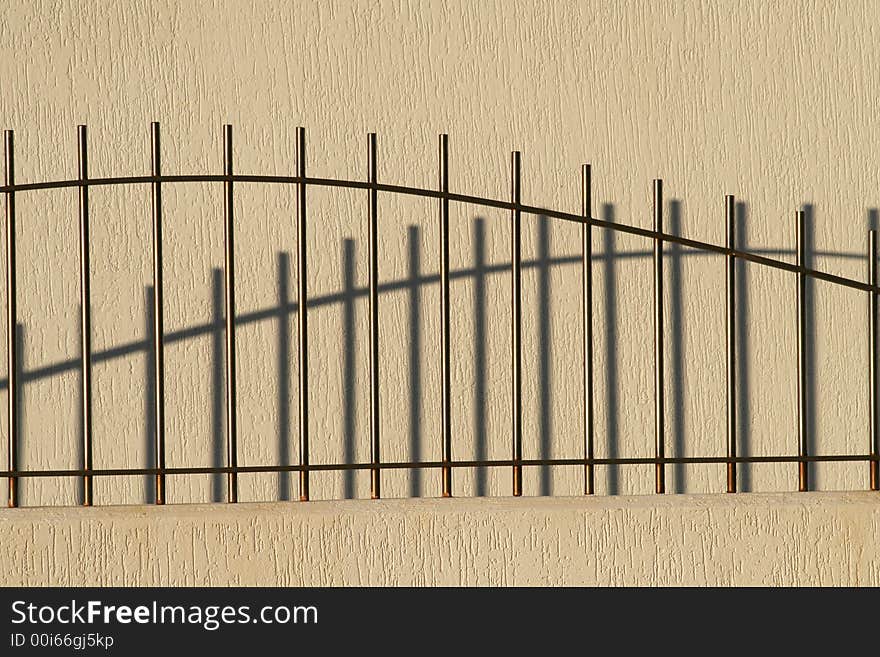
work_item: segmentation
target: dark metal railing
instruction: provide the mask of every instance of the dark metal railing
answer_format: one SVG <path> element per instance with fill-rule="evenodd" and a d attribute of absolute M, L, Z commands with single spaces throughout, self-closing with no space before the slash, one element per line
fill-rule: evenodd
<path fill-rule="evenodd" d="M 665 493 L 665 464 L 662 460 L 665 455 L 665 414 L 663 322 L 663 237 L 662 180 L 656 179 L 653 185 L 653 206 L 655 238 L 654 243 L 654 387 L 655 431 L 655 493 L 660 494 Z"/>
<path fill-rule="evenodd" d="M 511 405 L 511 431 L 513 447 L 512 454 L 513 467 L 512 494 L 516 496 L 522 496 L 522 467 L 519 463 L 522 459 L 522 381 L 521 324 L 522 315 L 521 300 L 521 274 L 522 270 L 521 247 L 521 154 L 514 150 L 511 159 Z"/>
<path fill-rule="evenodd" d="M 86 126 L 80 125 L 78 129 L 79 208 L 80 232 L 79 239 L 80 271 L 81 341 L 82 416 L 82 439 L 83 467 L 86 472 L 82 479 L 83 504 L 87 506 L 93 505 L 93 485 L 92 476 L 88 473 L 93 467 L 92 438 L 93 417 L 92 410 L 92 384 L 91 295 L 89 218 L 87 138 Z M 12 240 L 15 236 L 9 235 L 8 239 Z M 13 327 L 8 327 L 9 331 L 14 331 Z"/>
<path fill-rule="evenodd" d="M 583 289 L 582 294 L 583 342 L 584 436 L 584 493 L 588 495 L 593 494 L 595 489 L 595 480 L 592 460 L 594 456 L 594 401 L 593 313 L 592 239 L 592 190 L 591 167 L 588 163 L 582 166 L 582 214 L 584 219 L 582 227 L 582 273 Z"/>
<path fill-rule="evenodd" d="M 368 136 L 368 180 L 371 185 L 369 192 L 369 234 L 368 238 L 369 260 L 369 285 L 370 379 L 370 446 L 371 462 L 377 467 L 381 461 L 380 442 L 379 363 L 379 317 L 378 294 L 378 192 L 376 188 L 377 180 L 377 135 L 371 132 Z M 371 499 L 381 498 L 381 471 L 375 466 L 371 471 Z"/>
<path fill-rule="evenodd" d="M 448 465 L 452 460 L 451 399 L 451 339 L 450 320 L 449 223 L 449 199 L 441 196 L 439 205 L 440 225 L 440 269 L 441 339 L 441 403 L 442 461 L 447 464 L 441 471 L 443 497 L 452 497 L 452 470 Z M 448 194 L 449 188 L 449 162 L 448 135 L 442 134 L 439 141 L 439 178 L 438 185 L 441 193 Z"/>
<path fill-rule="evenodd" d="M 155 443 L 154 447 L 156 466 L 159 470 L 155 477 L 155 504 L 165 504 L 165 476 L 162 471 L 165 467 L 165 404 L 164 339 L 164 308 L 162 238 L 162 208 L 161 183 L 158 179 L 161 175 L 161 148 L 159 123 L 153 122 L 151 126 L 151 141 L 152 173 L 156 180 L 152 185 L 153 255 L 153 279 L 154 283 L 153 308 L 154 371 L 155 387 Z"/>
<path fill-rule="evenodd" d="M 226 354 L 226 420 L 227 464 L 229 468 L 227 484 L 227 499 L 231 504 L 238 501 L 237 461 L 238 448 L 237 444 L 236 371 L 235 308 L 234 283 L 235 279 L 233 189 L 233 158 L 232 125 L 224 125 L 223 140 L 224 174 L 226 178 L 224 185 L 225 286 Z"/>
<path fill-rule="evenodd" d="M 306 175 L 306 153 L 305 130 L 300 126 L 296 131 L 297 172 L 300 182 L 297 186 L 297 227 L 298 235 L 297 264 L 299 308 L 298 317 L 299 396 L 298 401 L 300 422 L 299 429 L 299 463 L 307 467 L 309 463 L 308 386 L 308 350 L 307 297 L 306 186 L 304 182 Z M 309 497 L 309 469 L 302 469 L 299 475 L 299 495 L 301 501 L 307 501 Z"/>
<path fill-rule="evenodd" d="M 227 474 L 227 501 L 238 502 L 238 474 L 298 472 L 300 500 L 309 500 L 309 472 L 369 470 L 371 498 L 381 498 L 381 471 L 392 469 L 441 469 L 441 496 L 453 496 L 453 468 L 511 467 L 513 496 L 521 496 L 523 467 L 575 465 L 584 468 L 584 494 L 594 494 L 594 465 L 655 465 L 655 493 L 666 493 L 666 464 L 726 464 L 726 492 L 736 492 L 738 463 L 798 463 L 798 491 L 809 491 L 808 465 L 819 462 L 868 462 L 870 490 L 880 490 L 880 415 L 878 353 L 878 304 L 877 231 L 870 231 L 868 283 L 806 267 L 805 212 L 797 212 L 797 260 L 795 264 L 735 248 L 734 196 L 724 196 L 726 242 L 721 246 L 664 233 L 662 180 L 654 180 L 653 230 L 593 218 L 590 164 L 581 167 L 582 208 L 578 215 L 522 204 L 520 152 L 512 152 L 510 202 L 449 192 L 449 147 L 447 135 L 440 135 L 438 190 L 431 190 L 379 183 L 377 172 L 377 136 L 369 134 L 366 181 L 307 177 L 305 129 L 296 128 L 296 176 L 269 176 L 234 174 L 232 126 L 223 126 L 223 175 L 162 175 L 159 123 L 151 124 L 151 175 L 95 178 L 88 177 L 86 126 L 78 126 L 78 178 L 71 180 L 16 184 L 13 131 L 5 131 L 5 177 L 0 192 L 6 196 L 7 266 L 6 272 L 8 401 L 7 468 L 0 476 L 8 480 L 8 505 L 19 505 L 19 479 L 34 477 L 77 477 L 81 479 L 83 505 L 94 504 L 93 478 L 114 475 L 155 476 L 155 504 L 166 504 L 166 477 L 185 474 Z M 33 190 L 78 188 L 82 353 L 80 362 L 82 389 L 82 468 L 70 469 L 22 470 L 19 466 L 20 411 L 15 394 L 19 365 L 16 353 L 16 194 Z M 88 195 L 90 187 L 149 184 L 152 191 L 153 319 L 155 359 L 155 468 L 94 469 L 92 455 L 92 367 Z M 299 390 L 299 464 L 238 466 L 236 378 L 234 195 L 235 183 L 283 184 L 296 186 Z M 183 182 L 217 182 L 224 187 L 225 283 L 226 467 L 166 467 L 165 437 L 164 304 L 162 268 L 162 184 Z M 307 239 L 307 187 L 335 187 L 367 190 L 369 203 L 370 463 L 309 464 Z M 379 192 L 437 199 L 439 205 L 441 389 L 441 461 L 382 462 L 380 449 L 378 196 Z M 449 206 L 454 202 L 508 210 L 511 216 L 511 459 L 502 460 L 454 460 L 452 450 L 449 266 Z M 522 395 L 521 216 L 525 213 L 577 223 L 582 229 L 583 367 L 583 458 L 524 459 L 522 449 Z M 653 241 L 654 285 L 654 381 L 655 453 L 653 458 L 596 458 L 594 451 L 594 410 L 592 227 L 643 237 Z M 726 256 L 726 457 L 667 457 L 664 396 L 663 249 L 665 242 Z M 798 456 L 737 456 L 737 425 L 735 264 L 738 259 L 797 275 Z M 812 278 L 869 294 L 870 373 L 870 430 L 867 454 L 810 455 L 806 366 L 806 284 Z"/>
<path fill-rule="evenodd" d="M 730 252 L 725 257 L 726 297 L 726 399 L 727 421 L 726 427 L 727 447 L 727 455 L 730 460 L 727 465 L 727 493 L 737 492 L 737 474 L 735 458 L 737 454 L 736 395 L 736 329 L 735 258 L 732 253 L 735 248 L 735 197 L 728 194 L 725 198 L 726 245 Z"/>
<path fill-rule="evenodd" d="M 15 397 L 18 367 L 15 339 L 15 329 L 17 322 L 16 292 L 15 209 L 15 191 L 7 191 L 6 216 L 7 247 L 6 258 L 7 262 L 6 281 L 7 315 L 7 361 L 8 383 L 7 456 L 8 470 L 13 473 L 18 470 L 17 434 L 19 425 L 18 416 L 18 406 Z M 5 184 L 8 189 L 14 185 L 14 140 L 12 131 L 8 129 L 5 133 Z M 13 507 L 18 506 L 18 480 L 11 475 L 8 479 L 8 506 Z"/>
<path fill-rule="evenodd" d="M 871 417 L 870 430 L 869 453 L 874 456 L 880 455 L 880 403 L 878 403 L 878 386 L 880 386 L 880 371 L 878 367 L 878 320 L 878 295 L 872 291 L 870 295 L 869 331 L 870 341 L 870 413 Z M 878 255 L 877 230 L 871 229 L 869 239 L 869 279 L 871 284 L 877 288 L 879 282 L 877 260 Z M 876 458 L 870 462 L 870 490 L 880 490 L 880 463 Z"/>
<path fill-rule="evenodd" d="M 805 343 L 807 328 L 806 295 L 806 287 L 807 279 L 802 270 L 797 273 L 797 350 L 798 354 L 797 377 L 798 381 L 797 390 L 798 444 L 799 456 L 806 456 L 808 452 L 807 372 Z M 796 212 L 797 230 L 797 264 L 804 269 L 806 261 L 805 234 L 805 212 L 801 210 Z M 799 465 L 798 480 L 798 490 L 802 492 L 809 489 L 808 466 L 807 462 L 801 461 Z"/>

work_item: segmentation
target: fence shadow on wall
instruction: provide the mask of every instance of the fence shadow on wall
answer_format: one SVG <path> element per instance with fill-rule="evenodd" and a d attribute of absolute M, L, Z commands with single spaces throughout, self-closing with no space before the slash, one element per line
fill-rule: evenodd
<path fill-rule="evenodd" d="M 472 219 L 471 266 L 451 272 L 451 281 L 470 281 L 471 302 L 454 312 L 471 312 L 473 321 L 471 355 L 474 374 L 471 426 L 474 460 L 486 460 L 489 453 L 487 393 L 489 364 L 487 345 L 489 331 L 487 286 L 491 277 L 509 275 L 510 263 L 488 263 L 486 232 L 492 226 L 480 217 Z M 434 338 L 423 331 L 422 295 L 427 287 L 440 284 L 439 274 L 425 273 L 421 260 L 419 225 L 407 227 L 407 278 L 381 283 L 380 294 L 406 292 L 407 320 L 408 459 L 419 462 L 431 449 L 426 443 L 423 407 L 424 390 L 435 383 L 425 379 L 422 344 Z M 593 267 L 602 274 L 603 288 L 599 300 L 605 322 L 595 330 L 604 337 L 603 369 L 597 369 L 597 377 L 604 377 L 605 396 L 596 402 L 605 408 L 605 457 L 614 458 L 626 456 L 620 433 L 621 400 L 618 354 L 618 268 L 623 260 L 653 258 L 652 249 L 618 251 L 615 232 L 599 228 L 595 241 L 603 247 L 593 254 Z M 523 269 L 537 271 L 537 341 L 538 447 L 540 459 L 553 458 L 552 400 L 554 395 L 552 321 L 554 268 L 569 268 L 577 276 L 581 254 L 553 256 L 551 220 L 537 216 L 536 258 L 523 260 Z M 366 422 L 356 412 L 356 384 L 359 368 L 357 343 L 365 338 L 356 329 L 357 304 L 367 299 L 368 288 L 356 284 L 356 241 L 349 238 L 342 240 L 342 285 L 337 293 L 309 298 L 310 307 L 339 305 L 342 316 L 341 352 L 343 364 L 342 437 L 344 463 L 355 463 L 356 445 L 366 434 Z M 236 326 L 268 321 L 276 323 L 277 464 L 291 463 L 291 380 L 296 366 L 289 320 L 298 313 L 298 305 L 291 295 L 291 258 L 287 252 L 276 253 L 277 305 L 237 316 Z M 687 257 L 707 255 L 675 244 L 666 244 L 665 258 L 669 268 L 667 294 L 670 322 L 667 328 L 669 412 L 676 417 L 669 438 L 674 456 L 686 456 L 685 400 L 687 385 L 686 325 L 684 303 L 687 285 L 682 264 Z M 212 270 L 212 321 L 167 334 L 166 343 L 211 336 L 211 466 L 224 466 L 224 325 L 223 270 Z M 738 259 L 736 280 L 738 379 L 739 454 L 751 455 L 749 373 L 749 264 Z M 147 357 L 143 413 L 145 468 L 154 464 L 154 408 L 153 287 L 146 287 L 145 338 L 93 354 L 95 364 L 140 353 Z M 27 383 L 79 370 L 79 358 L 27 370 L 23 358 L 26 326 L 18 325 L 16 338 L 22 370 L 16 393 L 23 418 L 26 409 Z M 808 396 L 815 400 L 815 284 L 810 278 L 805 299 L 808 327 L 806 343 Z M 865 253 L 815 251 L 813 206 L 806 205 L 807 268 L 813 268 L 815 255 L 866 261 Z M 736 205 L 738 248 L 747 251 L 748 208 L 742 201 Z M 670 234 L 680 232 L 684 204 L 676 198 L 669 202 Z M 620 465 L 604 465 L 607 493 L 620 492 Z M 545 464 L 539 468 L 539 494 L 553 495 L 553 469 Z M 281 471 L 277 476 L 277 500 L 291 500 L 291 474 Z M 488 494 L 488 467 L 475 468 L 474 492 L 478 497 Z M 687 491 L 687 468 L 676 463 L 672 479 L 674 492 Z M 211 480 L 211 500 L 224 500 L 225 474 L 213 474 Z M 423 488 L 421 470 L 409 470 L 409 496 L 419 496 Z M 343 497 L 358 497 L 353 470 L 343 472 Z M 751 491 L 751 464 L 740 464 L 740 490 Z M 808 404 L 812 454 L 815 450 L 816 404 Z M 153 501 L 154 477 L 144 476 L 144 500 Z M 615 222 L 614 205 L 603 204 L 600 211 L 602 221 Z M 794 249 L 753 250 L 753 254 L 794 256 Z M 877 210 L 869 210 L 869 225 L 877 227 Z M 507 362 L 493 364 L 506 372 Z M 8 379 L 1 380 L 0 389 L 8 388 Z M 457 418 L 463 427 L 469 420 Z"/>

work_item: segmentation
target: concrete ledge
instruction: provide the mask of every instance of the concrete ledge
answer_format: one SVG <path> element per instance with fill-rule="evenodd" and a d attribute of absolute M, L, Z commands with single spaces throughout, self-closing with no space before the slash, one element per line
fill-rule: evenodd
<path fill-rule="evenodd" d="M 428 499 L 257 504 L 8 509 L 0 511 L 0 585 L 17 585 L 732 585 L 880 585 L 880 496 L 876 492 L 572 498 Z"/>

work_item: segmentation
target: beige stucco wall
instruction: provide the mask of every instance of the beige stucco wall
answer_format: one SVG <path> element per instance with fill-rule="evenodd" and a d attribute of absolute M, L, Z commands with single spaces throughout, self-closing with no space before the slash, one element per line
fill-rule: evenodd
<path fill-rule="evenodd" d="M 468 3 L 10 2 L 0 7 L 0 124 L 16 129 L 19 182 L 76 176 L 75 124 L 89 124 L 92 176 L 147 172 L 150 120 L 162 121 L 165 172 L 220 172 L 221 125 L 234 123 L 238 172 L 291 173 L 295 125 L 308 128 L 310 172 L 318 176 L 365 177 L 366 132 L 379 132 L 382 181 L 434 186 L 437 133 L 451 134 L 453 190 L 504 198 L 510 149 L 523 151 L 525 202 L 576 211 L 580 163 L 594 163 L 596 213 L 631 225 L 650 226 L 650 179 L 666 179 L 668 230 L 699 239 L 722 241 L 724 193 L 736 193 L 745 205 L 742 246 L 793 258 L 795 208 L 814 207 L 816 268 L 863 278 L 868 211 L 878 204 L 878 64 L 876 3 L 493 3 Z M 78 466 L 78 301 L 75 190 L 19 194 L 19 303 L 25 366 L 23 467 Z M 239 185 L 237 195 L 241 463 L 275 463 L 296 455 L 296 314 L 277 310 L 295 302 L 293 189 Z M 169 185 L 165 195 L 169 465 L 216 464 L 222 451 L 222 335 L 222 300 L 216 270 L 223 265 L 221 188 L 208 185 Z M 149 462 L 147 288 L 151 284 L 149 189 L 94 189 L 92 199 L 96 467 L 143 466 Z M 366 459 L 366 194 L 324 189 L 311 191 L 312 461 Z M 383 456 L 395 460 L 439 458 L 437 223 L 434 202 L 381 196 Z M 505 212 L 453 207 L 454 455 L 508 458 L 508 226 Z M 581 452 L 578 227 L 526 218 L 524 233 L 525 456 L 577 457 Z M 649 243 L 596 230 L 597 455 L 651 456 L 653 425 Z M 667 266 L 667 339 L 668 454 L 723 455 L 723 273 L 720 258 L 672 250 Z M 796 450 L 794 279 L 788 274 L 751 267 L 742 270 L 741 454 L 791 454 Z M 811 358 L 815 453 L 865 451 L 867 444 L 867 333 L 865 296 L 819 283 L 811 308 L 817 330 Z M 722 487 L 722 466 L 695 466 L 670 472 L 671 490 L 709 493 Z M 599 491 L 651 492 L 650 466 L 600 471 Z M 577 493 L 581 486 L 578 471 L 527 472 L 525 493 Z M 76 482 L 25 481 L 24 504 L 74 503 Z M 754 490 L 791 490 L 795 467 L 766 465 L 749 468 L 742 483 Z M 97 502 L 136 503 L 149 498 L 147 483 L 116 479 L 98 481 Z M 864 486 L 864 465 L 818 466 L 814 483 L 825 490 Z M 386 494 L 437 494 L 437 473 L 388 473 Z M 223 492 L 205 476 L 191 476 L 169 483 L 173 501 L 206 501 Z M 366 478 L 316 474 L 315 496 L 365 495 Z M 289 487 L 275 475 L 242 477 L 242 500 L 272 500 Z M 508 492 L 509 473 L 460 474 L 457 492 Z"/>
<path fill-rule="evenodd" d="M 880 200 L 876 144 L 880 142 L 878 3 L 655 2 L 69 2 L 13 0 L 0 5 L 0 127 L 16 129 L 18 182 L 76 177 L 76 124 L 88 123 L 91 176 L 148 173 L 149 121 L 162 122 L 165 173 L 221 172 L 221 124 L 234 124 L 237 172 L 292 173 L 294 127 L 308 128 L 310 174 L 350 178 L 366 176 L 366 132 L 379 132 L 379 179 L 418 187 L 436 184 L 436 134 L 450 133 L 453 191 L 500 198 L 507 196 L 509 151 L 523 151 L 524 203 L 577 211 L 580 163 L 593 163 L 597 216 L 649 228 L 652 178 L 665 179 L 667 231 L 718 243 L 723 239 L 723 194 L 740 199 L 741 247 L 793 260 L 795 209 L 812 207 L 813 267 L 863 279 L 868 219 Z M 236 186 L 240 463 L 250 465 L 295 460 L 297 427 L 294 190 Z M 70 190 L 18 194 L 19 303 L 24 367 L 22 467 L 79 467 L 78 311 L 76 193 Z M 94 189 L 91 196 L 95 373 L 95 468 L 151 465 L 148 287 L 151 283 L 149 189 Z M 168 185 L 165 191 L 168 466 L 222 464 L 222 205 L 219 185 Z M 366 195 L 358 192 L 310 189 L 312 462 L 367 459 Z M 382 458 L 400 460 L 439 458 L 437 223 L 434 202 L 381 196 Z M 509 457 L 509 228 L 505 212 L 453 206 L 454 457 Z M 524 218 L 524 457 L 581 456 L 579 228 Z M 653 422 L 649 242 L 596 230 L 597 456 L 653 456 Z M 667 454 L 688 456 L 724 454 L 723 271 L 720 258 L 672 249 L 667 257 Z M 740 269 L 740 454 L 793 454 L 796 449 L 794 278 L 750 266 Z M 814 453 L 864 452 L 868 443 L 866 296 L 817 283 L 811 295 L 810 387 Z M 708 494 L 724 489 L 722 465 L 669 468 L 670 491 Z M 597 491 L 636 494 L 653 491 L 652 467 L 599 468 Z M 276 540 L 289 508 L 247 507 L 215 512 L 248 524 L 255 540 Z M 148 481 L 110 477 L 96 482 L 96 504 L 138 504 L 152 499 Z M 76 480 L 25 480 L 23 505 L 69 505 L 78 501 Z M 580 469 L 527 470 L 526 496 L 580 492 Z M 180 476 L 168 481 L 171 502 L 206 502 L 224 497 L 222 477 Z M 792 464 L 745 467 L 740 481 L 749 490 L 786 492 L 797 485 Z M 239 484 L 243 502 L 295 497 L 294 477 L 246 474 Z M 813 482 L 824 491 L 865 488 L 864 464 L 817 465 Z M 386 473 L 383 492 L 390 497 L 438 494 L 438 473 Z M 314 474 L 314 498 L 366 497 L 366 475 Z M 482 474 L 462 470 L 455 479 L 457 495 L 509 493 L 509 471 Z M 175 507 L 143 515 L 162 525 L 155 537 L 186 530 L 193 510 Z M 483 581 L 475 564 L 440 561 L 432 581 Z M 735 501 L 701 499 L 698 521 L 740 520 Z M 759 528 L 786 550 L 802 547 L 769 508 Z M 394 507 L 409 532 L 434 521 L 413 507 Z M 477 509 L 486 524 L 493 505 L 457 500 L 437 509 Z M 2 513 L 3 523 L 44 516 L 38 511 Z M 646 516 L 670 503 L 653 498 L 636 504 Z M 529 506 L 513 512 L 525 542 Z M 79 512 L 64 510 L 50 516 L 78 527 Z M 635 581 L 622 563 L 606 581 Z M 49 581 L 48 569 L 34 562 L 33 581 Z M 740 572 L 742 581 L 773 581 L 774 576 Z M 513 569 L 511 579 L 537 581 L 538 574 Z M 129 521 L 115 514 L 104 531 L 111 532 Z M 21 542 L 2 539 L 3 550 L 19 550 Z M 5 403 L 0 411 L 0 439 L 5 440 Z M 203 570 L 190 581 L 219 581 Z M 289 582 L 307 577 L 281 568 Z M 877 581 L 870 568 L 857 581 Z M 795 566 L 779 578 L 795 582 Z"/>
<path fill-rule="evenodd" d="M 359 501 L 187 506 L 165 509 L 147 506 L 100 509 L 20 509 L 0 515 L 0 560 L 15 567 L 2 569 L 2 585 L 369 585 L 880 585 L 880 508 L 873 493 L 810 493 L 725 496 L 612 497 L 580 498 Z"/>

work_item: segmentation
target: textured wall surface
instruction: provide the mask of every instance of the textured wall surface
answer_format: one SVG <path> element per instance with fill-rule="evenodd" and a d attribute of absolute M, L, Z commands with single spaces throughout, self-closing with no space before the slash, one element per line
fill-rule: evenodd
<path fill-rule="evenodd" d="M 293 128 L 306 126 L 310 175 L 360 179 L 366 177 L 366 133 L 379 132 L 379 180 L 416 186 L 435 186 L 437 134 L 450 133 L 452 191 L 497 198 L 507 196 L 509 151 L 523 151 L 523 202 L 575 212 L 579 206 L 579 165 L 594 164 L 594 215 L 650 228 L 652 178 L 665 179 L 667 231 L 721 244 L 724 194 L 738 195 L 738 246 L 793 261 L 796 209 L 808 208 L 810 265 L 837 274 L 864 279 L 867 232 L 880 200 L 876 144 L 880 142 L 880 4 L 873 2 L 418 2 L 108 2 L 13 0 L 0 4 L 0 127 L 16 129 L 18 182 L 76 177 L 76 124 L 88 124 L 92 177 L 149 172 L 149 122 L 161 121 L 165 173 L 220 173 L 222 123 L 235 125 L 235 168 L 242 173 L 288 174 L 294 170 Z M 240 461 L 243 466 L 295 462 L 298 430 L 294 192 L 290 187 L 242 185 L 235 187 Z M 91 198 L 94 347 L 94 466 L 99 468 L 152 466 L 151 287 L 149 188 L 94 189 Z M 18 194 L 19 320 L 23 368 L 21 468 L 71 468 L 80 466 L 77 218 L 75 189 Z M 165 189 L 168 466 L 224 464 L 222 188 L 216 184 L 172 184 Z M 368 457 L 366 193 L 315 188 L 308 191 L 312 462 L 365 461 Z M 380 196 L 382 446 L 386 460 L 438 459 L 440 455 L 438 236 L 435 202 Z M 509 458 L 509 218 L 501 211 L 452 206 L 453 433 L 455 458 Z M 579 457 L 582 453 L 579 227 L 528 215 L 523 224 L 524 457 Z M 653 456 L 651 244 L 644 239 L 595 230 L 597 456 Z M 723 262 L 720 258 L 672 246 L 666 252 L 667 455 L 723 455 L 725 442 Z M 742 263 L 738 271 L 740 454 L 796 453 L 795 277 Z M 808 287 L 809 446 L 814 453 L 865 452 L 868 442 L 867 296 L 820 283 Z M 641 494 L 654 490 L 651 466 L 600 467 L 598 493 Z M 672 492 L 706 493 L 724 490 L 723 465 L 670 467 L 668 486 Z M 77 480 L 30 479 L 21 487 L 24 506 L 71 505 L 79 500 Z M 526 470 L 525 495 L 571 495 L 581 491 L 580 469 Z M 153 499 L 147 479 L 114 477 L 96 481 L 96 504 L 139 504 Z M 170 478 L 169 501 L 198 503 L 224 499 L 224 479 L 193 475 Z M 242 475 L 239 498 L 251 502 L 296 498 L 294 476 Z M 796 487 L 796 465 L 742 467 L 743 490 L 786 491 Z M 816 465 L 812 483 L 821 490 L 856 490 L 866 487 L 866 464 Z M 438 472 L 387 472 L 382 492 L 389 497 L 438 495 Z M 456 471 L 456 495 L 507 495 L 511 474 L 507 471 Z M 365 497 L 368 475 L 314 474 L 314 498 Z M 782 546 L 790 539 L 769 509 L 758 526 Z M 459 577 L 458 565 L 440 560 L 434 580 Z M 282 521 L 269 511 L 247 521 L 254 529 Z M 0 411 L 0 437 L 5 442 L 5 402 Z M 172 528 L 181 509 L 173 508 L 164 521 Z"/>
<path fill-rule="evenodd" d="M 308 128 L 310 172 L 317 176 L 365 177 L 366 132 L 378 131 L 380 180 L 420 186 L 435 185 L 437 133 L 451 134 L 453 191 L 504 198 L 510 149 L 523 151 L 525 202 L 576 211 L 580 163 L 594 163 L 596 215 L 649 227 L 651 178 L 665 178 L 667 231 L 709 241 L 723 241 L 723 193 L 738 194 L 740 247 L 793 259 L 795 209 L 810 207 L 811 264 L 834 273 L 864 277 L 866 232 L 880 186 L 876 155 L 880 94 L 877 4 L 731 3 L 478 3 L 10 2 L 0 7 L 0 124 L 16 129 L 19 182 L 76 176 L 75 124 L 89 124 L 92 176 L 148 172 L 149 121 L 162 122 L 164 172 L 220 172 L 221 125 L 234 124 L 236 168 L 240 172 L 292 173 L 294 126 Z M 295 233 L 292 188 L 237 186 L 237 290 L 241 464 L 287 463 L 296 456 L 297 412 Z M 165 190 L 168 465 L 219 464 L 223 461 L 222 188 L 217 184 L 176 184 Z M 91 200 L 95 381 L 95 467 L 143 466 L 151 463 L 149 189 L 94 189 Z M 79 465 L 78 293 L 75 189 L 19 194 L 19 303 L 24 368 L 22 465 L 28 469 Z M 367 459 L 366 194 L 317 188 L 310 192 L 312 462 Z M 385 459 L 439 458 L 437 227 L 435 202 L 382 195 L 380 200 L 382 432 Z M 504 458 L 509 456 L 509 223 L 504 212 L 454 205 L 452 219 L 454 456 Z M 524 456 L 576 457 L 582 454 L 579 227 L 524 217 Z M 596 229 L 597 455 L 650 456 L 653 450 L 650 242 Z M 724 454 L 723 263 L 718 257 L 670 247 L 667 257 L 667 451 L 671 456 Z M 792 454 L 796 449 L 794 277 L 750 265 L 739 268 L 740 454 Z M 863 295 L 821 283 L 809 288 L 810 446 L 815 453 L 864 452 L 868 442 L 866 299 Z M 650 493 L 651 467 L 602 468 L 597 481 L 600 492 Z M 670 490 L 708 493 L 722 489 L 722 466 L 672 467 Z M 28 480 L 23 485 L 23 504 L 68 504 L 77 501 L 76 481 Z M 791 464 L 745 467 L 741 483 L 746 490 L 791 490 L 796 472 Z M 577 471 L 527 471 L 525 494 L 572 494 L 581 489 Z M 224 481 L 189 475 L 168 483 L 173 501 L 220 500 Z M 151 499 L 149 481 L 99 480 L 96 502 L 135 503 Z M 818 465 L 813 483 L 824 490 L 863 487 L 865 465 Z M 364 475 L 318 474 L 313 478 L 316 497 L 364 496 Z M 241 499 L 259 501 L 292 495 L 287 476 L 243 476 Z M 386 495 L 437 494 L 437 473 L 388 473 Z M 462 472 L 456 481 L 458 493 L 507 493 L 509 473 Z"/>
<path fill-rule="evenodd" d="M 0 560 L 15 567 L 3 570 L 0 585 L 277 585 L 831 585 L 880 585 L 880 511 L 873 493 L 812 493 L 723 496 L 628 497 L 519 500 L 503 499 L 361 501 L 188 506 L 163 510 L 151 506 L 58 510 L 20 509 L 0 515 Z"/>

